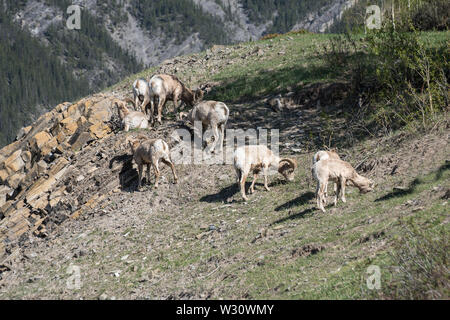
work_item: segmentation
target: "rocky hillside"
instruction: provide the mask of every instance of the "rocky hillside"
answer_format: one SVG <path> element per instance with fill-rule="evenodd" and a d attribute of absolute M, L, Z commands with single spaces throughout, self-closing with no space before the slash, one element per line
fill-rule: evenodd
<path fill-rule="evenodd" d="M 158 66 L 133 76 L 105 91 L 76 101 L 59 104 L 28 127 L 21 129 L 17 141 L 0 150 L 0 298 L 150 299 L 367 298 L 374 294 L 366 289 L 364 279 L 368 265 L 379 264 L 387 278 L 393 268 L 388 254 L 407 221 L 412 220 L 424 230 L 448 230 L 449 132 L 446 126 L 424 136 L 401 131 L 389 136 L 353 139 L 348 133 L 343 113 L 348 86 L 323 70 L 324 61 L 316 52 L 327 42 L 327 35 L 298 34 L 233 46 L 216 46 L 205 52 L 171 59 Z M 177 165 L 179 184 L 175 185 L 169 169 L 164 168 L 159 189 L 155 190 L 150 182 L 140 193 L 136 191 L 137 170 L 125 141 L 128 135 L 164 138 L 175 151 L 179 142 L 173 135 L 174 130 L 183 126 L 167 108 L 162 126 L 143 131 L 121 132 L 117 125 L 117 112 L 111 101 L 131 96 L 130 85 L 134 79 L 156 72 L 175 73 L 191 87 L 206 83 L 208 90 L 207 98 L 219 98 L 227 103 L 231 112 L 227 128 L 280 128 L 281 153 L 296 158 L 299 166 L 294 183 L 285 183 L 279 176 L 270 177 L 271 192 L 264 191 L 259 183 L 248 204 L 242 201 L 234 180 L 234 173 L 231 165 Z M 340 203 L 337 208 L 328 207 L 325 215 L 315 209 L 314 193 L 315 187 L 310 175 L 311 157 L 317 149 L 331 143 L 341 147 L 340 155 L 377 183 L 375 192 L 361 196 L 349 187 L 347 203 Z M 68 286 L 73 265 L 80 269 L 80 287 Z"/>
<path fill-rule="evenodd" d="M 228 44 L 258 39 L 267 33 L 283 33 L 291 30 L 306 29 L 315 32 L 322 32 L 341 15 L 346 8 L 353 5 L 353 0 L 256 1 L 252 0 L 177 0 L 163 1 L 111 0 L 105 1 L 87 0 L 65 1 L 45 0 L 27 0 L 23 1 L 1 0 L 1 27 L 6 37 L 0 45 L 0 69 L 5 76 L 0 81 L 1 96 L 0 101 L 0 146 L 10 143 L 15 137 L 19 128 L 32 122 L 55 103 L 72 100 L 93 92 L 97 92 L 148 66 L 156 65 L 167 59 L 177 56 L 201 51 L 216 44 Z M 79 4 L 82 10 L 80 30 L 68 30 L 65 25 L 69 16 L 66 11 L 70 4 Z M 11 39 L 18 32 L 31 39 L 25 41 L 28 45 L 15 44 Z M 39 79 L 35 74 L 48 79 L 57 79 L 59 84 Z M 33 51 L 39 52 L 39 63 L 33 62 Z M 1 59 L 2 55 L 12 57 L 13 64 L 10 59 Z M 44 64 L 45 70 L 35 70 Z"/>

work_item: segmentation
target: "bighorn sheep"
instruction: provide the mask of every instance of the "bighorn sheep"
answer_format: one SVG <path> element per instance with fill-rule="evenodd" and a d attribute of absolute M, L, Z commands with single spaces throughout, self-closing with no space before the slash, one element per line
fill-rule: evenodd
<path fill-rule="evenodd" d="M 340 160 L 341 159 L 339 155 L 338 156 L 337 151 L 336 149 L 332 149 L 328 151 L 318 151 L 313 157 L 313 165 L 317 162 L 321 160 L 332 159 L 336 159 Z"/>
<path fill-rule="evenodd" d="M 327 201 L 324 199 L 325 189 L 329 179 L 337 183 L 337 189 L 334 204 L 336 207 L 339 197 L 344 203 L 346 202 L 345 193 L 345 187 L 347 183 L 358 188 L 362 194 L 372 191 L 374 183 L 369 179 L 359 175 L 353 167 L 347 162 L 336 159 L 327 159 L 316 162 L 312 168 L 312 173 L 313 177 L 317 182 L 316 193 L 317 207 L 325 213 L 324 205 Z"/>
<path fill-rule="evenodd" d="M 188 88 L 176 77 L 172 75 L 159 74 L 154 76 L 149 80 L 150 94 L 150 100 L 152 116 L 155 109 L 155 104 L 157 104 L 157 110 L 158 114 L 157 118 L 159 123 L 162 124 L 161 120 L 162 110 L 168 100 L 174 101 L 175 110 L 177 112 L 178 108 L 178 101 L 180 100 L 190 107 L 193 107 L 195 103 L 203 98 L 203 91 L 199 89 L 192 91 Z"/>
<path fill-rule="evenodd" d="M 135 108 L 137 109 L 139 105 L 139 102 L 142 101 L 141 105 L 140 106 L 141 111 L 145 114 L 147 114 L 147 107 L 150 102 L 150 90 L 149 85 L 147 81 L 143 79 L 138 79 L 134 81 L 133 85 L 133 89 Z"/>
<path fill-rule="evenodd" d="M 284 176 L 287 181 L 294 181 L 295 171 L 297 167 L 297 163 L 294 159 L 286 158 L 282 159 L 276 155 L 264 145 L 253 145 L 249 146 L 238 147 L 234 154 L 234 166 L 238 183 L 240 186 L 241 195 L 246 202 L 248 199 L 245 192 L 245 182 L 250 171 L 252 171 L 254 178 L 249 190 L 250 194 L 254 192 L 254 187 L 257 177 L 261 170 L 263 171 L 264 179 L 264 186 L 267 191 L 270 191 L 267 182 L 267 174 L 270 166 L 271 167 L 277 168 L 278 172 Z"/>
<path fill-rule="evenodd" d="M 138 183 L 138 189 L 140 189 L 141 185 L 143 169 L 144 163 L 147 167 L 147 184 L 150 180 L 150 166 L 152 166 L 155 172 L 156 177 L 155 182 L 155 188 L 158 188 L 160 174 L 159 163 L 160 159 L 165 164 L 171 168 L 175 181 L 175 185 L 178 181 L 178 179 L 174 165 L 171 160 L 169 147 L 167 143 L 161 139 L 150 139 L 138 140 L 127 138 L 126 142 L 130 145 L 134 160 L 138 167 L 139 178 Z"/>
<path fill-rule="evenodd" d="M 337 150 L 333 148 L 328 151 L 318 151 L 313 157 L 313 166 L 317 161 L 329 159 L 334 159 L 341 160 L 340 156 L 337 154 Z M 325 187 L 324 196 L 326 201 L 328 194 L 327 190 L 328 188 L 328 183 Z M 337 188 L 337 184 L 335 183 L 333 184 L 334 192 L 336 192 Z"/>
<path fill-rule="evenodd" d="M 131 129 L 146 129 L 149 127 L 149 123 L 147 117 L 144 113 L 137 111 L 130 111 L 126 106 L 127 101 L 121 101 L 116 98 L 113 102 L 118 108 L 120 117 L 122 121 L 122 124 L 124 128 L 125 132 L 127 132 Z"/>
<path fill-rule="evenodd" d="M 229 117 L 229 108 L 225 104 L 221 102 L 211 101 L 203 101 L 198 104 L 188 113 L 181 112 L 180 117 L 183 121 L 184 117 L 189 123 L 193 124 L 197 121 L 202 122 L 204 128 L 211 128 L 214 136 L 214 141 L 211 147 L 211 152 L 215 152 L 216 145 L 219 141 L 219 151 L 223 151 L 223 144 L 225 127 Z M 220 143 L 219 140 L 219 134 L 220 136 Z"/>

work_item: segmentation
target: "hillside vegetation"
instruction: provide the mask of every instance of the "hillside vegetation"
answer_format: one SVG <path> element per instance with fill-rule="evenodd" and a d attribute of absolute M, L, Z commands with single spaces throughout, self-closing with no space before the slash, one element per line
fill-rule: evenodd
<path fill-rule="evenodd" d="M 168 58 L 184 54 L 202 51 L 215 44 L 227 44 L 257 39 L 268 33 L 282 33 L 296 27 L 297 23 L 307 22 L 304 28 L 315 22 L 314 28 L 318 28 L 340 14 L 342 0 L 263 1 L 231 0 L 192 0 L 162 1 L 108 0 L 101 1 L 89 0 L 78 2 L 82 7 L 81 30 L 69 30 L 64 26 L 68 16 L 66 11 L 72 0 L 0 0 L 0 7 L 2 18 L 1 26 L 2 32 L 0 76 L 0 111 L 2 115 L 0 127 L 0 146 L 11 143 L 22 126 L 28 125 L 55 104 L 101 90 L 136 72 L 143 70 L 144 66 L 156 65 Z M 325 15 L 321 14 L 334 3 L 339 4 Z M 17 43 L 11 42 L 11 35 L 17 35 Z M 45 70 L 41 70 L 41 65 L 46 65 Z"/>
<path fill-rule="evenodd" d="M 163 64 L 134 75 L 96 95 L 57 108 L 12 148 L 24 145 L 48 120 L 52 135 L 69 123 L 75 123 L 73 130 L 58 147 L 61 153 L 47 159 L 49 180 L 56 182 L 37 198 L 31 197 L 30 192 L 37 189 L 25 185 L 2 207 L 7 209 L 0 226 L 16 223 L 14 213 L 30 211 L 34 218 L 16 228 L 20 237 L 5 231 L 5 261 L 1 262 L 0 298 L 149 299 L 302 299 L 449 298 L 448 257 L 449 137 L 447 109 L 441 108 L 426 116 L 435 126 L 421 126 L 422 116 L 412 118 L 409 126 L 398 121 L 380 122 L 375 121 L 385 88 L 356 86 L 354 69 L 342 70 L 365 57 L 367 44 L 359 35 L 354 37 L 356 53 L 343 51 L 341 65 L 329 68 L 336 54 L 332 44 L 342 44 L 334 35 L 290 34 L 266 40 L 230 46 L 215 46 L 204 52 L 166 60 Z M 171 137 L 174 130 L 181 126 L 168 106 L 163 125 L 148 131 L 122 132 L 117 128 L 105 129 L 96 137 L 81 139 L 99 119 L 89 110 L 98 110 L 106 124 L 116 111 L 111 104 L 112 97 L 130 97 L 132 80 L 159 72 L 174 73 L 191 87 L 207 83 L 210 91 L 205 98 L 223 100 L 231 110 L 228 128 L 279 128 L 281 154 L 294 157 L 299 164 L 294 183 L 287 183 L 279 176 L 270 176 L 270 192 L 265 191 L 259 182 L 248 203 L 243 202 L 236 186 L 233 168 L 229 165 L 178 165 L 179 184 L 174 185 L 169 170 L 164 169 L 160 188 L 156 191 L 151 184 L 136 193 L 137 173 L 124 139 L 128 136 L 164 137 L 173 147 L 177 144 Z M 319 149 L 338 146 L 343 158 L 376 183 L 375 192 L 361 195 L 349 187 L 347 201 L 320 213 L 316 208 L 310 168 L 313 154 Z M 419 42 L 429 49 L 442 47 L 450 37 L 448 32 L 419 34 Z M 381 290 L 369 290 L 367 286 L 368 266 L 381 267 Z M 79 288 L 68 287 L 72 265 L 80 268 L 81 284 Z M 63 178 L 50 179 L 63 167 Z M 282 107 L 277 109 L 274 100 L 279 99 Z M 39 154 L 48 149 L 44 143 Z"/>

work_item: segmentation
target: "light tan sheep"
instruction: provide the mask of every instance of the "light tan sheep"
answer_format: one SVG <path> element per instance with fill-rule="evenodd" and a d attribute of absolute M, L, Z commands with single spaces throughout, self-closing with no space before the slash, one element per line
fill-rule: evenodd
<path fill-rule="evenodd" d="M 175 110 L 176 113 L 179 107 L 179 99 L 189 107 L 193 107 L 195 103 L 203 98 L 203 91 L 200 89 L 193 91 L 186 87 L 176 76 L 163 74 L 154 75 L 149 81 L 150 95 L 150 101 L 152 117 L 155 109 L 156 104 L 158 113 L 157 120 L 161 125 L 162 110 L 166 103 L 166 102 L 170 100 L 174 102 Z"/>
<path fill-rule="evenodd" d="M 331 159 L 336 159 L 341 160 L 340 156 L 337 154 L 337 150 L 335 149 L 331 149 L 328 151 L 324 151 L 322 150 L 317 152 L 313 157 L 313 165 L 318 161 L 322 160 Z M 326 201 L 328 194 L 327 190 L 328 188 L 328 183 L 325 187 L 324 196 Z M 333 187 L 335 193 L 337 189 L 337 184 L 333 182 Z"/>
<path fill-rule="evenodd" d="M 204 129 L 211 128 L 214 137 L 214 141 L 210 148 L 211 152 L 215 152 L 216 145 L 219 143 L 219 151 L 223 151 L 223 144 L 226 124 L 228 120 L 230 114 L 229 109 L 223 102 L 209 101 L 203 101 L 198 104 L 188 113 L 181 112 L 179 117 L 183 120 L 184 118 L 193 125 L 197 121 L 202 122 Z"/>
<path fill-rule="evenodd" d="M 149 123 L 147 117 L 144 113 L 137 111 L 131 111 L 126 107 L 126 103 L 130 100 L 122 101 L 114 98 L 113 102 L 117 107 L 119 111 L 119 115 L 122 121 L 122 125 L 125 132 L 134 129 L 145 129 L 149 128 Z"/>
<path fill-rule="evenodd" d="M 276 168 L 278 172 L 284 176 L 287 181 L 293 181 L 295 176 L 295 170 L 297 167 L 297 163 L 294 159 L 286 158 L 281 158 L 277 156 L 264 145 L 252 145 L 248 146 L 244 146 L 237 148 L 234 154 L 234 166 L 236 173 L 237 181 L 240 186 L 241 195 L 246 202 L 248 199 L 245 192 L 245 183 L 248 175 L 252 170 L 254 178 L 249 190 L 250 194 L 254 192 L 254 186 L 259 173 L 263 170 L 264 180 L 264 186 L 267 191 L 271 191 L 268 186 L 267 175 L 270 167 Z"/>
<path fill-rule="evenodd" d="M 149 184 L 150 178 L 150 168 L 153 167 L 156 176 L 155 183 L 155 188 L 158 188 L 160 175 L 159 162 L 160 161 L 170 167 L 174 176 L 175 184 L 178 182 L 178 179 L 174 165 L 170 157 L 170 150 L 168 145 L 163 139 L 135 139 L 127 138 L 126 142 L 130 145 L 134 160 L 138 167 L 139 178 L 138 183 L 138 189 L 140 189 L 141 185 L 143 169 L 144 163 L 147 167 L 147 181 Z"/>
<path fill-rule="evenodd" d="M 136 111 L 138 107 L 140 107 L 140 108 L 142 112 L 143 113 L 147 115 L 148 114 L 147 109 L 148 104 L 149 106 L 150 100 L 150 90 L 149 85 L 147 81 L 143 79 L 138 79 L 134 81 L 133 86 L 134 102 Z M 143 101 L 142 102 L 139 106 L 139 101 Z M 153 114 L 151 114 L 152 118 Z"/>
<path fill-rule="evenodd" d="M 336 159 L 327 159 L 316 162 L 312 168 L 312 176 L 317 181 L 316 194 L 317 207 L 325 213 L 324 204 L 327 201 L 324 199 L 326 184 L 327 186 L 329 180 L 333 181 L 337 183 L 337 189 L 334 204 L 336 207 L 339 197 L 344 203 L 346 202 L 345 193 L 345 187 L 347 183 L 358 188 L 362 194 L 372 191 L 374 185 L 373 181 L 358 174 L 354 168 L 347 162 Z"/>

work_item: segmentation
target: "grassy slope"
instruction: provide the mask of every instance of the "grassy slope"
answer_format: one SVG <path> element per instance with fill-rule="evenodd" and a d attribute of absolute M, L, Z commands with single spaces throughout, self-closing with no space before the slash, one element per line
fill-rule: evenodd
<path fill-rule="evenodd" d="M 75 243 L 82 243 L 90 254 L 74 258 L 38 258 L 24 268 L 25 279 L 38 275 L 37 281 L 22 281 L 1 291 L 0 297 L 7 298 L 80 298 L 95 298 L 103 293 L 120 298 L 241 298 L 308 299 L 346 299 L 371 297 L 373 293 L 365 288 L 366 267 L 373 264 L 381 266 L 383 283 L 389 280 L 392 264 L 388 254 L 396 237 L 402 234 L 402 222 L 412 219 L 421 227 L 430 231 L 443 229 L 448 232 L 448 205 L 433 188 L 441 190 L 449 187 L 450 169 L 445 161 L 449 153 L 445 130 L 428 138 L 416 136 L 397 140 L 401 133 L 385 139 L 369 140 L 342 151 L 346 159 L 355 165 L 368 156 L 374 160 L 386 156 L 397 160 L 407 151 L 415 155 L 407 161 L 407 168 L 394 176 L 377 171 L 369 175 L 379 184 L 375 192 L 362 196 L 350 188 L 346 204 L 340 203 L 336 210 L 330 207 L 325 215 L 316 211 L 313 199 L 314 184 L 310 176 L 311 151 L 297 157 L 300 164 L 294 183 L 285 184 L 277 177 L 271 177 L 272 192 L 264 192 L 260 183 L 248 204 L 242 202 L 236 188 L 231 167 L 227 166 L 193 168 L 188 166 L 179 168 L 181 176 L 186 177 L 179 187 L 168 187 L 166 207 L 149 212 L 148 207 L 133 207 L 132 203 L 148 202 L 164 193 L 164 189 L 156 191 L 150 189 L 138 194 L 124 194 L 106 206 L 114 209 L 106 216 L 84 222 L 71 222 L 67 230 L 76 230 L 72 236 L 64 232 L 59 240 L 52 240 L 50 250 L 70 251 Z M 227 102 L 234 112 L 248 111 L 262 95 L 282 91 L 301 82 L 334 81 L 338 75 L 328 74 L 316 52 L 330 35 L 301 35 L 254 43 L 236 45 L 227 60 L 238 59 L 235 63 L 214 71 L 214 65 L 203 70 L 188 68 L 178 75 L 185 79 L 191 77 L 190 85 L 210 81 L 221 81 L 221 85 L 212 94 Z M 73 263 L 83 270 L 83 287 L 75 292 L 65 289 L 66 270 Z M 258 46 L 266 51 L 260 60 L 240 58 Z M 305 245 L 324 246 L 324 250 L 312 255 L 299 255 Z M 124 210 L 132 221 L 112 227 Z M 213 225 L 221 229 L 198 237 L 205 226 Z M 433 157 L 425 156 L 414 150 L 415 144 L 429 146 L 423 151 Z M 129 88 L 134 76 L 112 89 Z M 201 174 L 205 174 L 210 183 L 207 188 L 200 184 Z M 401 192 L 392 189 L 397 185 L 411 187 Z M 155 72 L 154 68 L 137 76 L 147 77 Z M 193 188 L 187 196 L 183 184 L 193 181 L 187 188 Z M 113 270 L 122 270 L 118 279 L 111 274 Z M 446 34 L 432 34 L 437 38 L 445 40 Z M 126 198 L 131 204 L 115 204 Z M 102 221 L 109 221 L 110 227 L 101 226 Z M 236 201 L 228 204 L 224 201 L 230 197 Z"/>

